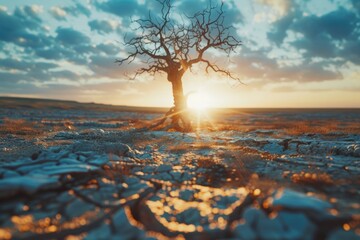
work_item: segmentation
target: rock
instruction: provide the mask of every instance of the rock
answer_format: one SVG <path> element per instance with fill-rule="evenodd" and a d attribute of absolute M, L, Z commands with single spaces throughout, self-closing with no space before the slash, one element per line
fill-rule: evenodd
<path fill-rule="evenodd" d="M 200 214 L 199 210 L 196 208 L 189 208 L 184 211 L 176 215 L 176 218 L 179 223 L 191 224 L 198 225 L 201 221 L 202 217 Z"/>
<path fill-rule="evenodd" d="M 19 193 L 23 193 L 31 195 L 38 191 L 42 190 L 55 189 L 60 186 L 60 182 L 58 181 L 58 177 L 51 177 L 43 175 L 38 176 L 21 176 L 9 178 L 4 179 L 0 180 L 0 198 L 9 197 Z"/>
<path fill-rule="evenodd" d="M 275 154 L 280 154 L 282 153 L 284 148 L 283 146 L 279 144 L 280 142 L 271 141 L 263 147 L 263 150 L 270 153 Z"/>
<path fill-rule="evenodd" d="M 302 211 L 304 210 L 313 211 L 324 212 L 331 207 L 331 204 L 327 202 L 321 200 L 317 198 L 308 196 L 302 193 L 296 192 L 292 190 L 286 189 L 281 189 L 283 190 L 278 190 L 274 192 L 272 200 L 273 200 L 271 205 L 274 207 L 281 207 L 287 209 Z"/>
<path fill-rule="evenodd" d="M 134 152 L 128 145 L 121 143 L 105 143 L 103 147 L 103 151 L 108 154 L 110 153 L 115 154 L 119 156 L 135 157 L 135 153 Z"/>
<path fill-rule="evenodd" d="M 167 172 L 172 170 L 172 165 L 164 164 L 160 165 L 156 170 L 158 172 Z"/>
<path fill-rule="evenodd" d="M 125 181 L 129 186 L 134 185 L 138 183 L 140 183 L 140 179 L 136 177 L 127 177 L 125 180 Z"/>
<path fill-rule="evenodd" d="M 162 172 L 162 173 L 155 174 L 151 177 L 153 178 L 164 181 L 171 181 L 173 179 L 171 175 L 170 174 L 166 172 Z"/>
<path fill-rule="evenodd" d="M 245 209 L 243 216 L 243 221 L 234 227 L 233 232 L 234 236 L 238 239 L 247 240 L 253 240 L 258 239 L 257 230 L 252 226 L 256 226 L 257 223 L 260 216 L 260 215 L 265 214 L 261 212 L 261 210 L 251 207 Z"/>
<path fill-rule="evenodd" d="M 34 171 L 39 170 L 44 167 L 47 166 L 55 166 L 55 163 L 51 162 L 44 162 L 46 163 L 39 164 L 33 163 L 35 164 L 28 165 L 28 164 L 21 167 L 17 168 L 17 171 L 22 174 L 28 174 Z"/>
<path fill-rule="evenodd" d="M 144 160 L 149 159 L 153 159 L 153 158 L 152 154 L 148 153 L 146 153 L 136 156 L 140 159 Z"/>
<path fill-rule="evenodd" d="M 182 172 L 175 171 L 171 171 L 170 174 L 172 176 L 175 181 L 180 182 L 181 180 Z"/>
<path fill-rule="evenodd" d="M 65 159 L 60 159 L 60 163 L 62 164 L 66 164 L 71 165 L 81 164 L 81 162 L 75 159 L 69 158 L 63 158 Z"/>
<path fill-rule="evenodd" d="M 18 172 L 10 170 L 5 170 L 7 171 L 4 171 L 2 175 L 4 179 L 5 178 L 16 177 L 20 176 L 20 174 Z"/>
<path fill-rule="evenodd" d="M 73 194 L 71 194 L 67 191 L 64 191 L 66 192 L 61 192 L 63 193 L 59 194 L 59 196 L 55 199 L 59 202 L 63 204 L 63 203 L 67 203 L 71 201 L 75 198 Z"/>
<path fill-rule="evenodd" d="M 193 180 L 191 179 L 195 176 L 194 175 L 188 172 L 184 172 L 181 177 L 181 181 L 188 181 Z"/>
<path fill-rule="evenodd" d="M 113 224 L 116 234 L 117 239 L 121 239 L 125 240 L 130 239 L 145 239 L 146 235 L 146 233 L 142 230 L 136 227 L 131 224 L 128 218 L 128 216 L 130 213 L 130 208 L 126 206 L 115 213 L 112 220 Z"/>
<path fill-rule="evenodd" d="M 250 224 L 251 225 L 255 224 L 258 220 L 261 214 L 263 214 L 261 210 L 260 210 L 256 208 L 250 207 L 245 209 L 243 216 L 244 219 L 246 224 Z"/>
<path fill-rule="evenodd" d="M 104 223 L 99 227 L 95 229 L 90 230 L 90 231 L 86 236 L 84 239 L 87 240 L 106 240 L 111 238 L 111 230 L 108 224 Z"/>
<path fill-rule="evenodd" d="M 280 211 L 277 217 L 284 227 L 284 231 L 282 237 L 282 238 L 287 239 L 313 239 L 316 229 L 316 227 L 304 214 L 300 213 L 295 213 L 284 211 Z"/>
<path fill-rule="evenodd" d="M 157 167 L 146 165 L 143 169 L 142 171 L 145 173 L 150 174 L 154 173 L 154 172 L 156 168 Z"/>
<path fill-rule="evenodd" d="M 97 167 L 85 164 L 79 164 L 77 165 L 66 165 L 52 166 L 48 166 L 44 167 L 40 170 L 33 171 L 33 173 L 45 174 L 50 175 L 58 175 L 63 174 L 78 173 L 94 171 L 100 169 Z"/>
<path fill-rule="evenodd" d="M 107 163 L 108 161 L 109 163 L 109 158 L 105 155 L 100 156 L 99 154 L 98 156 L 97 156 L 93 159 L 89 160 L 88 163 L 98 166 L 101 166 Z"/>
<path fill-rule="evenodd" d="M 76 199 L 70 203 L 66 206 L 65 212 L 67 216 L 71 219 L 75 217 L 81 216 L 83 214 L 89 211 L 91 211 L 95 209 L 95 206 L 79 199 Z"/>
<path fill-rule="evenodd" d="M 179 194 L 179 198 L 186 201 L 192 201 L 194 197 L 194 193 L 196 193 L 192 190 L 188 189 L 182 189 L 184 190 L 180 190 Z"/>
<path fill-rule="evenodd" d="M 257 238 L 256 232 L 252 228 L 249 224 L 245 223 L 241 223 L 243 224 L 237 224 L 233 230 L 233 234 L 235 238 L 235 239 L 242 240 L 256 240 Z"/>
<path fill-rule="evenodd" d="M 357 234 L 353 231 L 346 231 L 343 229 L 338 229 L 330 233 L 326 239 L 327 240 L 338 240 L 342 239 L 351 240 L 358 240 L 360 239 L 360 235 Z"/>

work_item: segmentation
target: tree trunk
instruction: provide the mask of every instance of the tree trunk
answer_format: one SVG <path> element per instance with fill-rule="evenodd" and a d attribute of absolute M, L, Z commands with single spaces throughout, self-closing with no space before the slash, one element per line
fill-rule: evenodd
<path fill-rule="evenodd" d="M 188 113 L 187 104 L 187 100 L 183 92 L 183 88 L 182 81 L 181 77 L 176 77 L 172 79 L 171 79 L 173 95 L 174 102 L 174 106 L 172 114 L 172 122 L 177 130 L 184 131 L 190 131 L 192 130 L 190 118 Z"/>

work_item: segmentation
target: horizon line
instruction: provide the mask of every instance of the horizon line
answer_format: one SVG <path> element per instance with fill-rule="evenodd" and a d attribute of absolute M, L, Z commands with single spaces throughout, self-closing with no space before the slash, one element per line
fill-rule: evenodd
<path fill-rule="evenodd" d="M 124 107 L 145 108 L 152 108 L 167 109 L 173 107 L 171 106 L 148 106 L 133 105 L 115 104 L 96 102 L 91 101 L 89 102 L 84 102 L 76 100 L 66 99 L 47 98 L 35 97 L 26 97 L 16 96 L 0 95 L 0 99 L 8 98 L 11 99 L 19 99 L 40 100 L 57 101 L 70 102 L 82 104 L 88 104 L 105 105 L 119 107 Z M 346 109 L 350 110 L 352 109 L 356 110 L 360 110 L 360 106 L 358 107 L 210 107 L 207 109 L 214 109 L 212 110 L 221 109 L 265 109 L 263 110 L 270 109 L 299 109 L 297 110 L 306 109 L 315 109 L 313 110 L 320 109 L 334 109 L 332 110 L 341 109 Z"/>

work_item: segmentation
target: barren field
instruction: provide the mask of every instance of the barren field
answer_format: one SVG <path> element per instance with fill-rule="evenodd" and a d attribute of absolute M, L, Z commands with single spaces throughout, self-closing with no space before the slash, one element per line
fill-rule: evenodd
<path fill-rule="evenodd" d="M 164 115 L 165 109 L 122 107 L 61 101 L 4 98 L 0 98 L 0 239 L 229 239 L 360 239 L 360 109 L 232 109 L 193 113 L 196 131 L 192 133 L 167 132 L 159 130 L 147 131 L 143 129 Z"/>

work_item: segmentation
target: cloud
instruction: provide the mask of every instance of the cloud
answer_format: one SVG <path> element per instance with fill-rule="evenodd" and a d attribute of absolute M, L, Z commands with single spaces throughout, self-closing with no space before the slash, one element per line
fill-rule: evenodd
<path fill-rule="evenodd" d="M 87 7 L 78 2 L 76 2 L 74 6 L 67 6 L 63 8 L 64 10 L 73 16 L 77 17 L 81 15 L 86 15 L 84 16 L 90 17 L 91 15 L 91 10 Z"/>
<path fill-rule="evenodd" d="M 88 24 L 91 30 L 94 31 L 98 32 L 99 34 L 106 33 L 110 33 L 114 31 L 118 27 L 118 23 L 116 21 L 106 20 L 93 20 L 88 23 Z"/>
<path fill-rule="evenodd" d="M 102 56 L 93 56 L 89 58 L 91 59 L 91 61 L 89 65 L 89 68 L 96 74 L 94 75 L 100 77 L 117 78 L 123 78 L 124 76 L 124 69 L 119 67 L 115 62 L 115 61 L 114 57 Z"/>
<path fill-rule="evenodd" d="M 311 59 L 312 57 L 332 58 L 338 57 L 343 58 L 343 61 L 350 61 L 354 63 L 359 63 L 360 57 L 352 54 L 354 50 L 358 50 L 360 42 L 359 43 L 360 32 L 356 25 L 360 19 L 355 13 L 340 6 L 338 9 L 321 16 L 312 15 L 304 16 L 301 11 L 293 11 L 284 17 L 275 22 L 271 31 L 267 35 L 269 40 L 279 46 L 280 46 L 286 41 L 292 46 L 299 50 L 305 50 L 304 57 Z M 289 39 L 289 33 L 293 32 L 299 36 L 295 39 Z"/>
<path fill-rule="evenodd" d="M 145 4 L 141 5 L 135 0 L 120 0 L 122 1 L 114 0 L 107 0 L 109 1 L 100 2 L 96 1 L 95 4 L 96 7 L 106 12 L 111 13 L 118 16 L 123 18 L 125 17 L 129 18 L 131 16 L 135 15 L 142 16 L 146 13 L 148 12 L 147 7 Z"/>
<path fill-rule="evenodd" d="M 65 45 L 76 45 L 80 44 L 89 43 L 90 41 L 89 37 L 82 33 L 71 28 L 66 28 L 59 27 L 56 31 L 57 34 L 56 39 Z"/>
<path fill-rule="evenodd" d="M 291 1 L 289 0 L 258 0 L 259 3 L 267 5 L 271 7 L 276 11 L 278 15 L 283 16 L 288 12 L 291 6 Z"/>
<path fill-rule="evenodd" d="M 52 7 L 50 10 L 50 14 L 56 19 L 62 21 L 66 20 L 67 13 L 63 8 L 59 7 Z"/>
<path fill-rule="evenodd" d="M 18 8 L 16 8 L 13 15 L 21 19 L 33 21 L 37 22 L 41 22 L 42 21 L 39 15 L 43 10 L 42 6 L 36 5 L 34 5 L 30 6 L 25 6 Z"/>
<path fill-rule="evenodd" d="M 115 55 L 119 53 L 120 51 L 120 47 L 112 43 L 101 43 L 96 46 L 96 50 L 97 49 L 102 52 L 108 55 Z"/>
<path fill-rule="evenodd" d="M 19 59 L 5 58 L 7 59 L 0 59 L 0 68 L 2 68 L 8 70 L 30 71 L 34 70 L 35 71 L 41 71 L 44 69 L 49 69 L 58 67 L 58 65 L 53 63 L 45 62 L 23 61 L 25 60 L 20 61 Z"/>
<path fill-rule="evenodd" d="M 244 18 L 241 12 L 236 6 L 234 0 L 227 1 L 211 0 L 211 5 L 214 7 L 219 7 L 223 2 L 224 4 L 223 8 L 225 15 L 224 24 L 226 25 L 230 25 L 242 23 Z M 208 7 L 209 7 L 209 1 L 205 0 L 200 0 L 196 1 L 190 0 L 183 0 L 174 5 L 174 12 L 181 14 L 185 14 L 188 16 L 192 16 L 196 13 L 203 10 Z"/>
<path fill-rule="evenodd" d="M 16 8 L 12 16 L 5 11 L 0 11 L 0 41 L 4 41 L 22 45 L 28 38 L 32 38 L 34 42 L 35 36 L 29 32 L 34 31 L 41 29 L 41 20 L 38 16 L 39 11 L 38 8 L 28 6 L 24 6 L 26 7 Z"/>
<path fill-rule="evenodd" d="M 251 85 L 260 87 L 264 85 L 279 82 L 299 82 L 303 83 L 308 82 L 317 82 L 335 80 L 343 79 L 343 76 L 341 72 L 331 67 L 335 63 L 328 61 L 304 61 L 294 65 L 282 65 L 278 58 L 271 58 L 268 56 L 270 49 L 268 48 L 261 48 L 257 50 L 252 50 L 244 46 L 243 46 L 239 55 L 233 59 L 234 63 L 239 67 L 238 74 L 244 78 L 252 81 L 256 81 L 258 83 Z M 284 59 L 285 61 L 289 61 L 288 59 Z"/>

